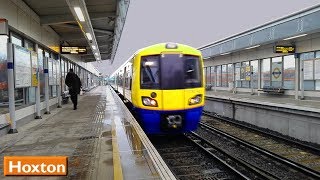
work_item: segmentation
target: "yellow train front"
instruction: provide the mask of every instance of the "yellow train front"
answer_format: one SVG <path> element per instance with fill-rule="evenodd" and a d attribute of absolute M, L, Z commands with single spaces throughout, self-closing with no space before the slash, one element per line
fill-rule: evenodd
<path fill-rule="evenodd" d="M 196 129 L 200 120 L 204 103 L 204 86 L 203 61 L 200 51 L 187 45 L 172 43 L 161 43 L 144 48 L 138 51 L 115 73 L 117 78 L 115 78 L 119 87 L 123 87 L 119 92 L 126 96 L 131 101 L 134 113 L 146 134 L 163 134 L 188 132 Z"/>

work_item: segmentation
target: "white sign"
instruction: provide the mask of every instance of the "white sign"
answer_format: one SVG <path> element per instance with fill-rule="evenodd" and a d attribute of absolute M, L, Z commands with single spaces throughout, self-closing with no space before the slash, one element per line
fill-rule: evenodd
<path fill-rule="evenodd" d="M 282 62 L 272 62 L 272 73 L 271 71 L 272 77 L 272 81 L 282 81 Z"/>
<path fill-rule="evenodd" d="M 5 19 L 0 19 L 0 35 L 9 35 L 8 25 L 8 21 Z"/>
<path fill-rule="evenodd" d="M 305 60 L 304 62 L 303 60 L 304 66 L 304 79 L 307 80 L 313 80 L 313 60 Z"/>
<path fill-rule="evenodd" d="M 31 86 L 32 78 L 31 56 L 30 51 L 22 47 L 15 45 L 14 46 L 14 59 L 15 79 L 15 87 L 18 88 L 25 87 L 29 87 Z"/>

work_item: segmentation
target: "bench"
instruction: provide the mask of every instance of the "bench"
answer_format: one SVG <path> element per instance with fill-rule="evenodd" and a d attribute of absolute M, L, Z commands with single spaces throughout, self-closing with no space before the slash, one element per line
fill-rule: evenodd
<path fill-rule="evenodd" d="M 264 86 L 262 89 L 258 89 L 258 91 L 261 91 L 269 93 L 280 94 L 284 94 L 285 91 L 286 90 L 281 87 Z"/>
<path fill-rule="evenodd" d="M 63 91 L 61 94 L 63 103 L 66 104 L 67 104 L 70 96 L 69 91 Z"/>

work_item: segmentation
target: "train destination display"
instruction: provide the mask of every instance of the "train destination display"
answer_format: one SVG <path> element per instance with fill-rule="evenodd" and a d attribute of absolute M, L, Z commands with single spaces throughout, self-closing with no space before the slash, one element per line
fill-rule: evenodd
<path fill-rule="evenodd" d="M 62 53 L 60 54 L 87 54 L 87 50 L 85 46 L 81 47 L 77 46 L 78 47 L 74 46 L 61 46 L 60 52 Z"/>

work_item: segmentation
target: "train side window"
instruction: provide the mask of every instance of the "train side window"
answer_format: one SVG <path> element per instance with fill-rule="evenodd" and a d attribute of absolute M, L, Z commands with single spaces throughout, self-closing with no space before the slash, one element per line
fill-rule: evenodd
<path fill-rule="evenodd" d="M 159 88 L 160 86 L 159 79 L 159 57 L 157 56 L 143 56 L 145 57 L 141 57 L 141 72 L 140 76 L 141 80 L 141 87 L 142 89 Z"/>

